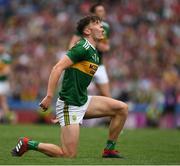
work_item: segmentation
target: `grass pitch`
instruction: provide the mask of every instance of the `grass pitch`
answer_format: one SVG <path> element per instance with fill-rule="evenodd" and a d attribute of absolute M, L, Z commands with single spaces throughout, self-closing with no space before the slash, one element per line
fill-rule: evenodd
<path fill-rule="evenodd" d="M 117 149 L 121 151 L 126 158 L 124 159 L 105 159 L 101 158 L 101 152 L 104 147 L 107 137 L 109 131 L 105 128 L 81 128 L 80 142 L 79 147 L 79 151 L 78 155 L 76 159 L 52 158 L 44 155 L 40 153 L 34 151 L 30 151 L 23 156 L 19 158 L 11 156 L 10 152 L 17 142 L 18 137 L 23 136 L 27 136 L 31 138 L 45 142 L 49 142 L 57 144 L 59 143 L 59 126 L 51 125 L 17 125 L 13 126 L 9 125 L 0 125 L 0 165 L 8 165 L 12 164 L 21 165 L 66 165 L 66 164 L 71 165 L 77 164 L 88 165 L 88 164 L 95 165 L 93 164 L 100 165 L 98 164 L 105 165 L 136 164 L 153 164 L 151 165 L 160 164 L 180 164 L 180 130 L 171 130 L 149 129 L 125 130 L 121 136 L 117 143 Z"/>

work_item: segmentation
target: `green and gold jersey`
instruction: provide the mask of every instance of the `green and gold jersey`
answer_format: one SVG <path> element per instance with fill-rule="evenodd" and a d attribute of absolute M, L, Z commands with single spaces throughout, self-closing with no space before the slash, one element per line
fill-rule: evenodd
<path fill-rule="evenodd" d="M 1 74 L 2 72 L 1 71 L 3 71 L 6 67 L 12 63 L 12 60 L 10 55 L 6 53 L 2 53 L 4 54 L 0 54 L 0 77 L 0 81 L 6 81 L 8 78 L 8 76 L 3 74 Z"/>
<path fill-rule="evenodd" d="M 109 41 L 110 35 L 110 27 L 108 23 L 104 21 L 101 22 L 104 30 L 104 39 L 102 39 L 102 42 L 107 42 L 108 39 Z M 100 51 L 98 51 L 98 52 L 100 56 L 100 64 L 104 63 L 102 61 L 102 59 L 103 53 Z M 81 34 L 80 33 L 76 31 L 75 34 L 76 35 L 81 37 Z"/>
<path fill-rule="evenodd" d="M 66 102 L 68 104 L 77 106 L 81 106 L 85 104 L 87 100 L 87 88 L 91 81 L 93 76 L 95 73 L 98 67 L 99 63 L 99 56 L 97 50 L 90 44 L 88 40 L 82 38 L 78 43 L 67 52 L 67 56 L 72 60 L 73 64 L 71 67 L 65 70 L 64 76 L 62 84 L 62 88 L 60 92 L 59 91 L 60 98 Z"/>

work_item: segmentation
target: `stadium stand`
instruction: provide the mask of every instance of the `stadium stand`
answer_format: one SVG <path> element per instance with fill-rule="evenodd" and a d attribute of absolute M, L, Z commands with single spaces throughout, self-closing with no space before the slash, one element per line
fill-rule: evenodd
<path fill-rule="evenodd" d="M 113 97 L 128 102 L 130 106 L 130 114 L 127 127 L 143 127 L 147 125 L 147 121 L 156 126 L 165 118 L 166 125 L 163 121 L 160 126 L 168 127 L 180 127 L 180 82 L 179 78 L 180 72 L 180 28 L 179 24 L 180 18 L 180 4 L 178 0 L 158 0 L 154 1 L 148 0 L 117 0 L 111 1 L 105 0 L 104 2 L 107 9 L 107 20 L 111 26 L 111 51 L 105 57 L 105 63 L 107 66 L 109 77 L 111 82 L 112 94 Z M 38 102 L 45 93 L 49 73 L 52 66 L 66 51 L 69 40 L 75 29 L 76 21 L 83 15 L 87 14 L 90 6 L 95 1 L 65 0 L 53 0 L 49 1 L 45 0 L 40 0 L 36 1 L 32 0 L 0 0 L 0 37 L 6 44 L 7 49 L 13 58 L 13 77 L 11 94 L 9 98 L 9 104 L 12 110 L 16 110 L 20 114 L 22 110 L 37 110 Z M 91 88 L 92 93 L 96 93 L 95 89 Z"/>

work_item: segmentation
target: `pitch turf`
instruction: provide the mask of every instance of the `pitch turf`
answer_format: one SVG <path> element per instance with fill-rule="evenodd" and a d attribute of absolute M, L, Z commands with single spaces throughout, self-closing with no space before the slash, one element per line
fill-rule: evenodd
<path fill-rule="evenodd" d="M 51 158 L 37 152 L 30 151 L 20 158 L 12 157 L 10 153 L 11 149 L 16 143 L 18 137 L 23 136 L 28 136 L 37 140 L 40 140 L 44 142 L 50 142 L 58 144 L 59 138 L 59 127 L 52 125 L 17 125 L 13 126 L 9 125 L 0 125 L 0 164 L 6 165 L 9 164 L 24 165 L 28 164 L 29 165 L 35 164 L 42 165 L 62 165 L 69 164 L 67 165 L 80 164 L 86 165 L 91 164 L 111 165 L 130 164 L 153 164 L 180 164 L 180 130 L 170 130 L 148 129 L 129 130 L 125 130 L 118 141 L 117 145 L 117 149 L 121 151 L 126 158 L 124 159 L 105 159 L 101 158 L 101 152 L 105 144 L 107 136 L 107 128 L 81 128 L 79 151 L 78 157 L 75 159 Z"/>

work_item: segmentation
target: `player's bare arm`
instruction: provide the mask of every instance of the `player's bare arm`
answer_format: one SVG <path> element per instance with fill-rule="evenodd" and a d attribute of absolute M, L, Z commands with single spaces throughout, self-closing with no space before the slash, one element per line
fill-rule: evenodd
<path fill-rule="evenodd" d="M 53 96 L 55 90 L 59 79 L 61 76 L 61 74 L 63 71 L 64 70 L 72 65 L 73 63 L 68 56 L 64 56 L 63 59 L 62 59 L 54 66 L 52 70 L 49 78 L 48 85 L 47 94 L 43 100 L 41 101 L 40 106 L 44 111 L 46 111 L 51 103 Z"/>

